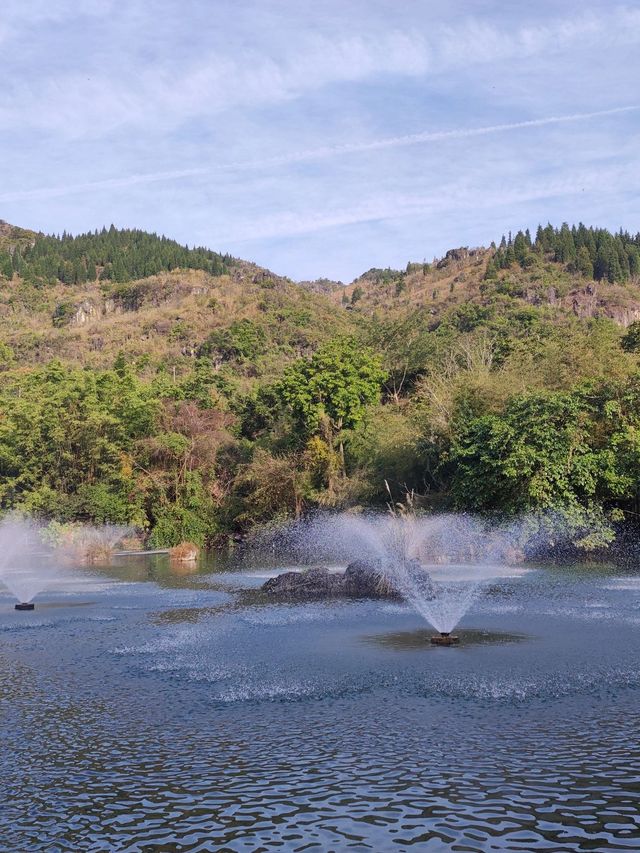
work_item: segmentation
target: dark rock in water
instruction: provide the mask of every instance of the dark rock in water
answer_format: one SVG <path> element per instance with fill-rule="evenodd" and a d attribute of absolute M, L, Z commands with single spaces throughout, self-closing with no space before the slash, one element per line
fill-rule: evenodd
<path fill-rule="evenodd" d="M 390 597 L 397 598 L 401 597 L 399 593 L 393 586 L 375 563 L 361 560 L 350 563 L 344 573 L 333 573 L 325 568 L 314 568 L 300 572 L 287 572 L 266 581 L 261 590 L 271 595 L 282 599 L 309 598 L 322 598 L 342 596 L 353 597 L 384 598 Z"/>
<path fill-rule="evenodd" d="M 381 569 L 379 563 L 362 560 L 356 560 L 348 565 L 344 575 L 344 593 L 349 596 L 378 598 L 383 597 L 400 597 L 399 593 Z"/>
<path fill-rule="evenodd" d="M 261 588 L 266 593 L 283 598 L 314 598 L 329 597 L 342 594 L 343 574 L 332 574 L 327 568 L 313 568 L 302 572 L 287 572 L 266 581 Z"/>

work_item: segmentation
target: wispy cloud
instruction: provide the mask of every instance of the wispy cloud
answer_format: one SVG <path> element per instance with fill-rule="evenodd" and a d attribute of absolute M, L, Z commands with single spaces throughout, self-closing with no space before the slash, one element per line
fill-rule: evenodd
<path fill-rule="evenodd" d="M 454 184 L 436 185 L 430 193 L 389 193 L 375 194 L 353 205 L 333 210 L 293 212 L 256 219 L 246 223 L 246 231 L 242 235 L 232 232 L 221 235 L 223 240 L 237 244 L 272 238 L 284 238 L 368 222 L 397 220 L 464 210 L 480 211 L 526 204 L 528 202 L 572 196 L 596 192 L 607 195 L 640 191 L 640 163 L 623 167 L 611 167 L 595 171 L 587 169 L 573 170 L 565 175 L 542 181 L 522 179 L 514 184 L 505 182 L 489 187 L 486 181 L 470 181 L 463 179 Z"/>
<path fill-rule="evenodd" d="M 0 202 L 24 200 L 43 200 L 70 195 L 133 187 L 138 185 L 187 179 L 231 171 L 238 172 L 276 167 L 301 162 L 328 159 L 345 155 L 424 144 L 443 142 L 455 139 L 462 139 L 590 120 L 640 111 L 640 105 L 628 105 L 597 111 L 556 116 L 471 128 L 461 128 L 434 132 L 428 131 L 406 135 L 305 150 L 265 159 L 223 164 L 210 168 L 197 168 L 161 171 L 152 173 L 138 174 L 70 185 L 44 187 L 12 192 L 0 193 Z"/>
<path fill-rule="evenodd" d="M 2 0 L 0 15 L 0 121 L 4 130 L 0 170 L 0 218 L 45 231 L 81 231 L 111 223 L 143 227 L 224 250 L 252 252 L 256 260 L 294 277 L 327 274 L 345 279 L 372 264 L 384 265 L 446 249 L 448 240 L 481 241 L 496 228 L 575 217 L 590 222 L 639 228 L 640 62 L 640 8 L 637 2 L 609 4 L 604 0 L 542 0 L 535 6 L 500 0 L 435 0 L 400 3 L 395 0 L 323 0 L 319 4 L 266 0 L 85 0 Z"/>
<path fill-rule="evenodd" d="M 83 0 L 81 4 L 74 0 L 30 0 L 26 2 L 22 0 L 3 0 L 0 22 L 0 42 L 19 38 L 22 32 L 29 28 L 67 21 L 73 19 L 91 17 L 103 17 L 112 12 L 115 4 L 115 0 Z"/>
<path fill-rule="evenodd" d="M 386 76 L 415 77 L 435 76 L 479 64 L 492 64 L 539 55 L 551 56 L 573 48 L 598 51 L 615 49 L 619 44 L 640 44 L 640 10 L 622 7 L 606 13 L 585 13 L 578 17 L 554 19 L 543 26 L 524 25 L 510 28 L 467 16 L 454 26 L 440 23 L 427 31 L 424 27 L 329 36 L 303 33 L 300 39 L 279 49 L 244 47 L 235 55 L 221 44 L 212 49 L 201 46 L 202 59 L 179 68 L 169 60 L 149 64 L 136 56 L 134 41 L 132 62 L 140 63 L 135 75 L 121 73 L 116 65 L 110 66 L 108 74 L 96 67 L 80 73 L 60 73 L 50 79 L 46 75 L 37 87 L 20 79 L 7 79 L 0 95 L 0 121 L 12 127 L 25 126 L 76 138 L 85 135 L 101 135 L 123 125 L 172 127 L 199 116 L 215 115 L 226 110 L 287 101 L 330 85 L 376 80 Z M 104 11 L 105 3 L 94 0 L 95 12 Z M 43 6 L 39 16 L 48 14 Z"/>
<path fill-rule="evenodd" d="M 63 74 L 45 82 L 37 91 L 18 82 L 0 92 L 0 120 L 75 137 L 102 134 L 122 125 L 175 125 L 198 116 L 216 114 L 229 109 L 285 101 L 334 83 L 355 82 L 386 75 L 419 76 L 427 71 L 428 56 L 423 39 L 415 33 L 391 32 L 370 37 L 357 35 L 332 39 L 320 36 L 307 38 L 304 47 L 298 47 L 281 56 L 274 56 L 253 50 L 244 50 L 239 60 L 220 50 L 185 68 L 173 68 L 170 62 L 142 68 L 135 79 L 120 76 L 113 69 L 107 77 L 103 73 Z"/>

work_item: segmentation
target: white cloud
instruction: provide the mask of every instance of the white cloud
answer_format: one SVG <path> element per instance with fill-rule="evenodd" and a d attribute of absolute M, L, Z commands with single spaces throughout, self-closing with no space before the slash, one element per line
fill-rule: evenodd
<path fill-rule="evenodd" d="M 105 17 L 113 11 L 116 0 L 27 0 L 3 0 L 0 16 L 0 42 L 5 41 L 19 37 L 26 29 L 86 17 Z"/>
<path fill-rule="evenodd" d="M 300 269 L 343 273 L 401 257 L 420 256 L 451 239 L 482 240 L 498 226 L 571 216 L 637 229 L 640 209 L 629 190 L 638 186 L 640 6 L 608 6 L 604 0 L 541 0 L 536 7 L 499 0 L 405 0 L 323 0 L 315 4 L 273 0 L 85 0 L 5 0 L 0 3 L 0 79 L 0 120 L 5 130 L 0 168 L 0 218 L 48 231 L 81 231 L 111 222 L 142 227 L 221 248 L 256 250 L 257 258 L 295 277 Z"/>
<path fill-rule="evenodd" d="M 475 63 L 495 62 L 513 58 L 522 58 L 545 54 L 554 54 L 573 48 L 584 50 L 594 50 L 610 49 L 618 44 L 635 44 L 640 42 L 640 10 L 622 7 L 613 9 L 604 14 L 585 10 L 580 16 L 552 19 L 548 23 L 532 25 L 526 24 L 511 30 L 471 18 L 454 27 L 448 26 L 442 28 L 439 36 L 435 41 L 435 49 L 442 66 L 449 68 Z"/>
<path fill-rule="evenodd" d="M 465 179 L 435 186 L 429 194 L 380 193 L 349 207 L 341 206 L 336 210 L 308 211 L 293 211 L 256 219 L 243 223 L 243 234 L 232 231 L 221 236 L 222 242 L 240 245 L 246 242 L 308 234 L 323 230 L 382 220 L 392 220 L 451 212 L 493 210 L 534 201 L 574 196 L 584 193 L 610 194 L 640 191 L 640 163 L 595 170 L 586 169 L 578 170 L 546 180 L 523 179 L 495 184 L 494 179 L 470 182 Z"/>
<path fill-rule="evenodd" d="M 70 137 L 99 135 L 121 126 L 174 127 L 190 119 L 218 114 L 226 110 L 284 102 L 333 84 L 374 80 L 389 76 L 422 77 L 483 64 L 561 52 L 574 48 L 598 51 L 620 44 L 640 43 L 640 10 L 621 8 L 606 14 L 585 14 L 576 19 L 557 19 L 544 26 L 522 26 L 511 30 L 470 17 L 454 27 L 438 25 L 428 32 L 413 29 L 408 31 L 373 31 L 350 35 L 314 35 L 304 31 L 290 44 L 280 50 L 264 42 L 259 49 L 219 45 L 200 60 L 184 66 L 168 59 L 142 64 L 132 39 L 129 63 L 123 72 L 114 61 L 107 74 L 92 68 L 73 73 L 60 73 L 34 86 L 32 81 L 8 80 L 0 93 L 0 121 L 15 128 L 32 127 Z M 94 0 L 94 13 L 102 14 L 109 4 Z M 39 7 L 41 17 L 47 14 L 45 6 Z"/>
<path fill-rule="evenodd" d="M 450 140 L 470 138 L 583 121 L 626 114 L 640 111 L 640 105 L 629 105 L 587 113 L 576 113 L 502 124 L 433 132 L 428 131 L 406 135 L 293 152 L 281 156 L 259 160 L 221 164 L 213 168 L 201 167 L 137 174 L 95 181 L 5 192 L 0 194 L 0 202 L 36 199 L 50 199 L 69 195 L 132 187 L 143 184 L 174 181 L 230 171 L 237 172 L 266 169 L 299 162 L 328 159 L 339 156 L 424 144 L 443 142 Z"/>
<path fill-rule="evenodd" d="M 114 70 L 109 76 L 80 74 L 60 75 L 36 90 L 32 85 L 17 84 L 5 88 L 0 94 L 0 120 L 16 126 L 30 126 L 70 136 L 101 134 L 121 125 L 174 126 L 190 118 L 219 113 L 227 109 L 272 103 L 290 99 L 333 83 L 362 80 L 387 74 L 418 75 L 426 71 L 426 53 L 421 39 L 417 35 L 390 32 L 374 39 L 356 36 L 334 40 L 314 36 L 303 46 L 277 58 L 247 50 L 239 59 L 217 52 L 186 68 L 175 68 L 165 63 L 144 69 L 132 79 L 119 77 Z"/>

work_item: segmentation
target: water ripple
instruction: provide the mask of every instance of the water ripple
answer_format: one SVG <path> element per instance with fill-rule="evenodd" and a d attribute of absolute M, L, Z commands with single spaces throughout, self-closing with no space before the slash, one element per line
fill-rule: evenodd
<path fill-rule="evenodd" d="M 640 633 L 633 621 L 637 601 L 599 583 L 577 587 L 561 583 L 545 591 L 543 580 L 531 579 L 525 597 L 499 592 L 487 598 L 461 632 L 460 648 L 431 648 L 430 631 L 406 607 L 373 603 L 239 606 L 203 590 L 202 596 L 136 588 L 133 603 L 116 588 L 79 613 L 63 607 L 18 618 L 12 612 L 0 616 L 0 728 L 4 739 L 0 786 L 0 852 L 5 853 L 171 853 L 179 851 L 409 851 L 637 851 L 640 834 L 640 666 Z"/>

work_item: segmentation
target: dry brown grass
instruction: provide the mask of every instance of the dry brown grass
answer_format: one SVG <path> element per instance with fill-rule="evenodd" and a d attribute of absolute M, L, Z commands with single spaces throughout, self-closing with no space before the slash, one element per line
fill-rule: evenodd
<path fill-rule="evenodd" d="M 305 333 L 319 341 L 327 336 L 322 329 L 333 330 L 350 324 L 345 312 L 337 312 L 327 295 L 311 292 L 285 279 L 269 276 L 253 265 L 242 264 L 229 275 L 215 277 L 198 270 L 174 271 L 125 285 L 89 283 L 73 287 L 60 284 L 37 290 L 15 279 L 5 284 L 0 293 L 0 339 L 12 347 L 20 364 L 40 364 L 58 358 L 67 363 L 100 369 L 110 367 L 120 350 L 132 359 L 146 357 L 151 365 L 150 372 L 161 362 L 175 366 L 178 375 L 189 368 L 197 348 L 214 330 L 226 328 L 235 321 L 246 319 L 277 327 L 279 311 L 308 311 L 312 320 Z M 86 322 L 55 328 L 53 321 L 54 310 L 63 303 L 88 308 Z M 139 307 L 133 311 L 122 298 L 122 289 L 140 289 Z"/>
<path fill-rule="evenodd" d="M 169 550 L 169 555 L 171 560 L 177 562 L 195 562 L 198 558 L 199 554 L 199 550 L 198 546 L 191 542 L 183 542 Z"/>

